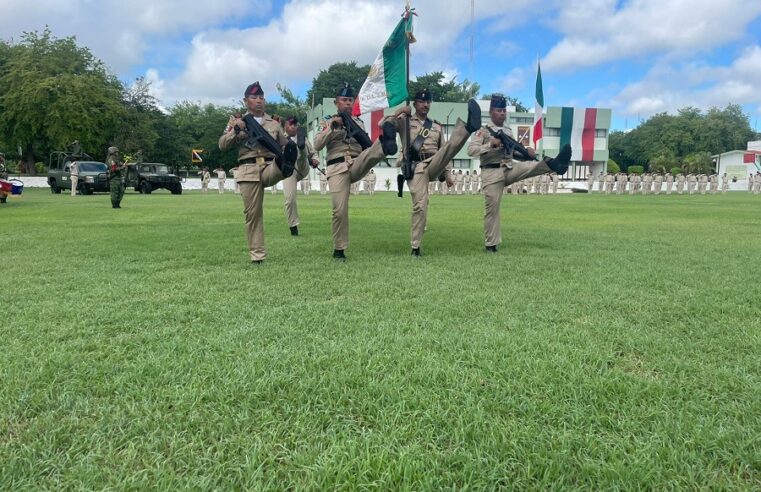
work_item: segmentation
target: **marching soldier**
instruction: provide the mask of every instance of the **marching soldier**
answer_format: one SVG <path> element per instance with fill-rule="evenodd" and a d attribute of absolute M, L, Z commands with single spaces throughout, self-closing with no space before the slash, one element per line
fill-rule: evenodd
<path fill-rule="evenodd" d="M 248 112 L 243 117 L 231 116 L 224 134 L 219 138 L 219 148 L 223 151 L 236 147 L 238 151 L 238 177 L 244 209 L 250 260 L 254 264 L 261 264 L 267 255 L 264 238 L 263 203 L 264 190 L 294 173 L 301 177 L 305 176 L 308 172 L 305 134 L 303 130 L 298 131 L 296 142 L 288 139 L 280 123 L 264 112 L 265 102 L 264 92 L 258 81 L 245 88 L 243 101 Z M 262 131 L 256 140 L 249 140 L 248 133 Z"/>
<path fill-rule="evenodd" d="M 324 169 L 321 169 L 318 175 L 320 183 L 320 194 L 324 196 L 327 192 L 327 177 Z"/>
<path fill-rule="evenodd" d="M 445 143 L 443 128 L 440 123 L 428 118 L 432 100 L 432 93 L 426 89 L 417 92 L 413 99 L 414 115 L 409 107 L 400 108 L 397 112 L 397 120 L 404 149 L 409 152 L 410 166 L 404 165 L 402 170 L 408 186 L 412 200 L 411 239 L 411 254 L 417 257 L 421 256 L 421 244 L 427 220 L 427 213 L 429 202 L 428 189 L 430 181 L 436 180 L 444 173 L 445 182 L 452 182 L 450 172 L 446 167 L 465 144 L 472 133 L 479 129 L 481 124 L 481 111 L 476 101 L 471 99 L 468 103 L 468 113 L 467 122 L 458 119 L 449 139 Z M 461 194 L 464 181 L 461 169 L 457 175 L 457 193 Z M 407 125 L 409 125 L 409 133 L 411 141 L 407 142 Z M 403 162 L 401 156 L 396 162 Z"/>
<path fill-rule="evenodd" d="M 674 182 L 674 178 L 673 174 L 670 172 L 668 173 L 667 173 L 665 178 L 666 182 L 666 194 L 669 195 L 672 193 L 672 190 Z"/>
<path fill-rule="evenodd" d="M 554 171 L 561 175 L 567 171 L 572 152 L 570 145 L 565 145 L 555 159 L 545 158 L 540 161 L 513 162 L 512 156 L 506 156 L 501 140 L 493 136 L 500 131 L 512 137 L 512 132 L 509 127 L 504 127 L 506 116 L 506 98 L 500 95 L 493 95 L 490 104 L 490 123 L 474 134 L 468 148 L 468 154 L 472 157 L 480 157 L 482 172 L 482 187 L 485 198 L 485 218 L 484 222 L 486 251 L 496 253 L 501 240 L 500 206 L 502 198 L 501 190 L 506 183 L 512 183 L 528 177 L 545 174 Z M 533 150 L 529 148 L 529 155 L 533 157 Z"/>
<path fill-rule="evenodd" d="M 371 169 L 368 175 L 367 176 L 367 191 L 369 195 L 374 195 L 377 178 L 377 175 L 373 172 L 375 171 Z"/>
<path fill-rule="evenodd" d="M 299 232 L 300 218 L 298 213 L 297 196 L 298 179 L 307 176 L 302 176 L 298 173 L 294 173 L 282 180 L 284 201 L 284 211 L 290 232 L 292 236 L 298 236 Z M 299 131 L 298 121 L 295 116 L 290 116 L 283 121 L 283 130 L 288 140 L 297 144 L 297 140 Z M 317 154 L 312 147 L 311 143 L 305 139 L 304 146 L 304 152 L 308 164 L 315 165 L 317 157 Z M 306 193 L 306 183 L 302 179 L 301 184 L 302 192 Z"/>
<path fill-rule="evenodd" d="M 722 190 L 722 194 L 726 194 L 728 190 L 729 186 L 729 178 L 726 172 L 722 176 L 722 184 L 721 188 Z"/>
<path fill-rule="evenodd" d="M 345 251 L 349 244 L 349 195 L 351 184 L 357 182 L 387 155 L 397 154 L 396 125 L 387 118 L 381 124 L 382 132 L 378 140 L 364 150 L 356 138 L 349 136 L 340 114 L 350 114 L 354 103 L 354 93 L 351 87 L 346 83 L 337 93 L 334 101 L 338 114 L 324 123 L 324 129 L 315 136 L 314 149 L 319 151 L 327 147 L 327 172 L 332 201 L 333 258 L 342 261 L 346 260 Z M 364 131 L 364 125 L 359 118 L 349 116 L 354 124 Z"/>
<path fill-rule="evenodd" d="M 108 175 L 112 207 L 112 208 L 119 209 L 121 208 L 120 203 L 124 195 L 123 177 L 127 166 L 121 160 L 119 156 L 119 149 L 113 146 L 108 148 L 108 156 L 106 160 L 106 164 L 108 168 Z"/>

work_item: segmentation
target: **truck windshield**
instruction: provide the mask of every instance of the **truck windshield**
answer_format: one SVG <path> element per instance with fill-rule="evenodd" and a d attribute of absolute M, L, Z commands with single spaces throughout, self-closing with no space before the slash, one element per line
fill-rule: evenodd
<path fill-rule="evenodd" d="M 155 165 L 155 171 L 153 171 L 157 174 L 162 175 L 170 174 L 170 171 L 167 165 Z"/>
<path fill-rule="evenodd" d="M 88 162 L 80 162 L 78 165 L 80 172 L 106 172 L 107 168 L 104 163 Z"/>

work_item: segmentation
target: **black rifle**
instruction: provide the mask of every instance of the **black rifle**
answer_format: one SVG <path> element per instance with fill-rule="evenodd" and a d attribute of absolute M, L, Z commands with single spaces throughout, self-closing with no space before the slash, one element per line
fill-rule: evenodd
<path fill-rule="evenodd" d="M 347 143 L 352 139 L 356 140 L 357 142 L 362 148 L 364 150 L 372 146 L 372 141 L 369 136 L 354 120 L 349 112 L 342 112 L 337 115 L 342 119 L 342 122 L 346 132 L 345 140 Z"/>
<path fill-rule="evenodd" d="M 249 112 L 242 118 L 246 125 L 246 130 L 248 138 L 244 143 L 246 147 L 253 150 L 258 143 L 260 145 L 270 152 L 275 155 L 275 161 L 284 177 L 289 177 L 294 173 L 296 157 L 286 158 L 280 145 L 256 120 Z M 239 131 L 236 126 L 236 133 Z"/>
<path fill-rule="evenodd" d="M 516 153 L 524 160 L 532 161 L 540 159 L 536 156 L 532 157 L 529 153 L 526 147 L 525 147 L 519 142 L 501 130 L 497 132 L 487 127 L 493 137 L 499 139 L 503 145 L 504 153 L 506 157 L 512 158 L 514 153 Z"/>

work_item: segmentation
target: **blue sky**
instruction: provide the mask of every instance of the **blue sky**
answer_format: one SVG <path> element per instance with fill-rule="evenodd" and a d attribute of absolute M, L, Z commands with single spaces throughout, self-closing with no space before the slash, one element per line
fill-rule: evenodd
<path fill-rule="evenodd" d="M 742 104 L 754 127 L 761 113 L 761 1 L 739 0 L 539 0 L 475 0 L 475 49 L 472 73 L 469 60 L 470 0 L 421 0 L 411 2 L 418 12 L 415 29 L 419 42 L 412 47 L 412 73 L 442 70 L 460 80 L 472 77 L 485 92 L 505 92 L 533 107 L 537 55 L 541 57 L 546 105 L 612 107 L 615 129 L 630 128 L 655 113 L 692 105 L 705 109 L 730 103 Z M 303 96 L 319 69 L 340 61 L 371 63 L 404 8 L 403 0 L 216 0 L 133 0 L 127 4 L 121 0 L 42 0 L 32 3 L 13 0 L 0 2 L 0 37 L 17 39 L 21 32 L 50 27 L 57 36 L 75 35 L 126 82 L 143 75 L 152 81 L 154 93 L 166 107 L 182 99 L 227 104 L 239 100 L 241 89 L 254 80 L 261 80 L 271 98 L 276 98 L 275 83 L 283 84 Z"/>

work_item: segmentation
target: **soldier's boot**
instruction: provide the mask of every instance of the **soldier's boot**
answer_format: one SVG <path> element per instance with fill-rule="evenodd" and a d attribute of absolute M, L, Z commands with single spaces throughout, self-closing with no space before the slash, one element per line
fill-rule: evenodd
<path fill-rule="evenodd" d="M 497 253 L 497 246 L 486 246 L 485 251 L 488 253 Z"/>
<path fill-rule="evenodd" d="M 344 250 L 334 250 L 333 255 L 332 255 L 334 259 L 338 261 L 344 262 L 346 261 L 346 257 L 344 253 Z"/>
<path fill-rule="evenodd" d="M 572 149 L 570 145 L 566 143 L 555 158 L 547 161 L 547 166 L 559 175 L 565 174 L 568 169 L 570 160 L 572 155 Z"/>
<path fill-rule="evenodd" d="M 403 192 L 404 182 L 405 180 L 403 175 L 398 173 L 397 178 L 398 194 L 397 192 L 398 197 L 402 198 L 403 196 Z"/>
<path fill-rule="evenodd" d="M 281 172 L 286 179 L 293 174 L 298 156 L 298 147 L 293 141 L 289 141 L 285 146 L 283 150 L 282 159 L 277 160 L 276 162 Z"/>
<path fill-rule="evenodd" d="M 476 131 L 482 126 L 481 113 L 481 109 L 477 102 L 473 99 L 468 100 L 468 113 L 466 125 L 466 129 L 470 134 Z"/>
<path fill-rule="evenodd" d="M 412 248 L 411 255 L 412 256 L 418 258 L 422 256 L 421 249 L 419 248 Z"/>
<path fill-rule="evenodd" d="M 398 153 L 398 148 L 396 140 L 396 127 L 393 122 L 388 121 L 382 124 L 382 132 L 380 137 L 382 149 L 385 155 L 392 155 Z"/>
<path fill-rule="evenodd" d="M 297 236 L 299 235 L 298 226 L 291 226 L 290 228 L 290 232 L 292 236 Z"/>
<path fill-rule="evenodd" d="M 296 142 L 298 149 L 302 150 L 305 148 L 306 140 L 306 129 L 302 128 L 297 128 Z"/>

